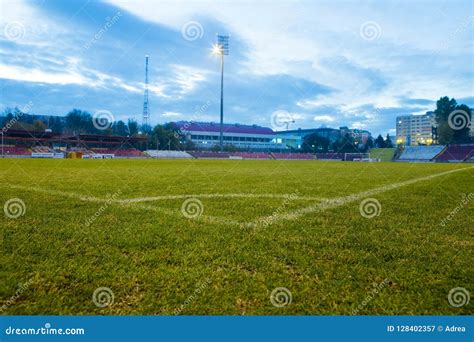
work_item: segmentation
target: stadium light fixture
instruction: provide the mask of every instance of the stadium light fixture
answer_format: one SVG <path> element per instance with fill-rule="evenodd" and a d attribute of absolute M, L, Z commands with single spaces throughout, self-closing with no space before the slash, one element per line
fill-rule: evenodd
<path fill-rule="evenodd" d="M 224 71 L 224 56 L 229 54 L 229 36 L 217 35 L 217 43 L 213 47 L 213 52 L 216 54 L 221 56 L 221 84 L 220 107 L 220 137 L 219 142 L 220 146 L 220 150 L 223 151 L 223 114 L 224 116 L 223 109 L 223 93 Z"/>
<path fill-rule="evenodd" d="M 220 55 L 221 54 L 221 50 L 218 44 L 214 44 L 212 48 L 212 53 L 216 55 Z"/>

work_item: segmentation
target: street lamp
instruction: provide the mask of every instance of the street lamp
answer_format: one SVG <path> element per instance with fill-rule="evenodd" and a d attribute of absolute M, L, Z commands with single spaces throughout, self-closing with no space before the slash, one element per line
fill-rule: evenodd
<path fill-rule="evenodd" d="M 217 35 L 217 43 L 213 47 L 213 52 L 216 54 L 221 56 L 221 85 L 220 108 L 220 148 L 223 152 L 223 92 L 224 70 L 224 56 L 229 54 L 229 36 Z"/>

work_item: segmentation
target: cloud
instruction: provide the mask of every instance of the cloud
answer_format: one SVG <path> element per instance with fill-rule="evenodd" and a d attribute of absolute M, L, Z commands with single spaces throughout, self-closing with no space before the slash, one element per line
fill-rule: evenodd
<path fill-rule="evenodd" d="M 36 68 L 30 68 L 12 65 L 0 64 L 0 78 L 27 82 L 51 84 L 64 85 L 68 85 L 72 84 L 96 88 L 111 88 L 115 87 L 129 92 L 142 93 L 143 86 L 128 84 L 121 79 L 117 77 L 105 74 L 96 70 L 81 67 L 79 61 L 75 60 L 67 64 L 66 68 L 59 68 L 55 71 L 49 71 Z"/>
<path fill-rule="evenodd" d="M 167 112 L 162 113 L 163 117 L 168 118 L 173 118 L 182 117 L 183 115 L 182 113 L 166 111 Z"/>
<path fill-rule="evenodd" d="M 334 126 L 355 125 L 382 133 L 394 128 L 394 116 L 398 114 L 420 113 L 433 109 L 438 98 L 445 95 L 469 101 L 472 107 L 472 82 L 474 75 L 472 64 L 472 50 L 473 42 L 471 9 L 468 2 L 432 3 L 428 7 L 424 1 L 406 3 L 395 0 L 368 3 L 364 6 L 349 2 L 229 2 L 164 0 L 158 6 L 151 0 L 94 2 L 78 0 L 67 2 L 29 2 L 19 1 L 2 3 L 1 30 L 5 32 L 7 25 L 16 22 L 21 24 L 19 35 L 10 39 L 4 34 L 0 36 L 0 85 L 3 90 L 0 102 L 5 105 L 28 103 L 31 96 L 40 96 L 50 102 L 35 101 L 38 112 L 62 113 L 68 106 L 84 106 L 86 110 L 99 107 L 107 99 L 109 109 L 137 119 L 143 103 L 144 77 L 144 54 L 150 54 L 149 81 L 151 121 L 155 123 L 170 120 L 179 112 L 184 120 L 207 102 L 206 112 L 199 115 L 217 122 L 219 114 L 220 60 L 208 52 L 217 32 L 231 34 L 230 55 L 225 58 L 225 118 L 230 121 L 268 125 L 272 111 L 283 110 L 293 114 L 298 127 L 313 127 L 316 122 L 326 122 Z M 193 41 L 183 38 L 182 29 L 189 21 L 197 21 L 202 27 L 202 33 Z M 376 40 L 368 40 L 360 35 L 360 27 L 371 20 L 381 28 Z M 110 27 L 106 26 L 118 12 L 120 16 Z"/>
<path fill-rule="evenodd" d="M 350 128 L 357 129 L 365 129 L 367 128 L 367 124 L 364 123 L 359 121 L 356 121 L 350 124 Z"/>
<path fill-rule="evenodd" d="M 195 90 L 200 83 L 206 81 L 206 75 L 210 73 L 205 70 L 200 69 L 185 65 L 180 65 L 174 64 L 170 66 L 173 71 L 174 77 L 168 81 L 178 88 L 178 93 L 181 95 L 185 95 Z"/>
<path fill-rule="evenodd" d="M 74 73 L 49 73 L 39 69 L 34 69 L 17 66 L 4 65 L 0 65 L 0 78 L 21 81 L 42 83 L 53 84 L 69 84 L 88 85 L 87 79 L 80 74 Z"/>
<path fill-rule="evenodd" d="M 332 117 L 327 115 L 321 115 L 317 116 L 314 116 L 313 119 L 314 121 L 319 122 L 325 122 L 330 123 L 328 122 L 333 122 L 336 120 Z"/>

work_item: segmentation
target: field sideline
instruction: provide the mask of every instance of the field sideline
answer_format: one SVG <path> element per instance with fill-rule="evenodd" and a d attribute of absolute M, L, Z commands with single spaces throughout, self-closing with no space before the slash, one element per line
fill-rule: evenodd
<path fill-rule="evenodd" d="M 467 164 L 426 164 L 299 161 L 136 160 L 60 160 L 0 159 L 1 205 L 16 198 L 24 203 L 19 218 L 1 214 L 0 314 L 266 314 L 270 315 L 319 314 L 445 314 L 450 315 L 473 314 L 472 305 L 454 307 L 448 303 L 448 291 L 457 287 L 469 288 L 474 282 L 472 261 L 474 202 L 474 166 Z M 113 304 L 100 308 L 92 299 L 95 289 L 108 287 L 113 295 Z M 271 293 L 278 288 L 285 288 L 285 305 L 272 304 Z"/>

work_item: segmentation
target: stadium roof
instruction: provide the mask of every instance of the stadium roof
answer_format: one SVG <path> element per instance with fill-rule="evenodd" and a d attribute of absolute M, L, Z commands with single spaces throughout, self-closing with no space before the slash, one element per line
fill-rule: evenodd
<path fill-rule="evenodd" d="M 302 129 L 300 128 L 292 130 L 279 131 L 276 133 L 309 133 L 321 131 L 330 131 L 337 132 L 340 130 L 338 129 L 326 127 L 319 127 L 321 128 L 316 128 Z"/>
<path fill-rule="evenodd" d="M 30 130 L 15 130 L 11 129 L 4 132 L 5 140 L 12 140 L 28 142 L 28 141 L 39 142 L 46 142 L 83 143 L 108 144 L 121 144 L 125 142 L 129 142 L 133 143 L 147 140 L 147 137 L 138 136 L 126 137 L 124 136 L 96 134 L 63 134 L 56 132 L 50 132 Z"/>
<path fill-rule="evenodd" d="M 256 134 L 274 135 L 274 131 L 270 128 L 256 125 L 229 124 L 228 124 L 224 124 L 223 131 L 227 133 Z M 177 128 L 183 131 L 215 132 L 220 132 L 220 124 L 211 122 L 206 123 L 204 122 L 195 122 L 180 121 L 171 123 Z"/>

